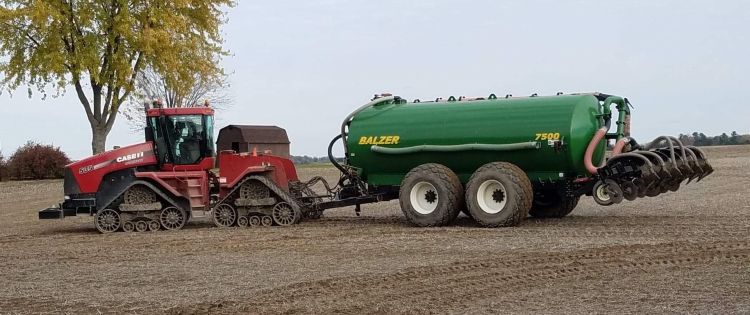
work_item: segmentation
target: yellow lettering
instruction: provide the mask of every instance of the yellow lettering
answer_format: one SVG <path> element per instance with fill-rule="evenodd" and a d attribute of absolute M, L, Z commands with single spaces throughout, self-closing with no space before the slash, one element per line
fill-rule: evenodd
<path fill-rule="evenodd" d="M 399 142 L 400 137 L 398 136 L 393 136 L 393 139 L 392 144 L 398 144 Z"/>
<path fill-rule="evenodd" d="M 359 144 L 362 145 L 366 144 L 367 138 L 368 137 L 364 137 L 364 136 L 359 139 Z"/>
<path fill-rule="evenodd" d="M 385 144 L 392 144 L 393 138 L 392 136 L 387 136 L 385 139 L 384 145 Z"/>

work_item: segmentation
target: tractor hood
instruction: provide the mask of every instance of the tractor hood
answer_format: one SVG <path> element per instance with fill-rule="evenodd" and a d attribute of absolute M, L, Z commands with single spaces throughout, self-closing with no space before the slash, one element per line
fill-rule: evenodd
<path fill-rule="evenodd" d="M 151 141 L 145 143 L 137 144 L 108 151 L 86 158 L 65 166 L 65 195 L 88 193 L 95 193 L 105 175 L 115 171 L 149 165 L 155 165 L 157 162 Z"/>

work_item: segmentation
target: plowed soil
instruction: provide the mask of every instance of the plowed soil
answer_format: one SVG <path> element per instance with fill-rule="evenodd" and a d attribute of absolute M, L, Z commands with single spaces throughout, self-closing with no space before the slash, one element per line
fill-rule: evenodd
<path fill-rule="evenodd" d="M 90 217 L 68 218 L 61 221 L 38 221 L 36 211 L 62 199 L 62 181 L 16 182 L 0 183 L 0 313 L 153 313 L 183 314 L 294 313 L 750 313 L 750 145 L 707 149 L 716 172 L 702 182 L 683 187 L 680 191 L 606 207 L 598 206 L 587 196 L 567 218 L 543 220 L 527 219 L 519 227 L 488 229 L 478 227 L 468 218 L 461 216 L 452 227 L 418 229 L 407 225 L 396 202 L 364 206 L 361 218 L 355 216 L 352 207 L 330 211 L 322 219 L 284 228 L 216 228 L 206 219 L 198 219 L 181 231 L 98 234 Z M 331 168 L 302 168 L 302 178 L 321 174 L 333 180 L 338 174 Z"/>

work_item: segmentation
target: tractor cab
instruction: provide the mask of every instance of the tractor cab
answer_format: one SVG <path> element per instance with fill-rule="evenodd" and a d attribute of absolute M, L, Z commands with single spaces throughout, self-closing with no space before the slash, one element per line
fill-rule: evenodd
<path fill-rule="evenodd" d="M 209 107 L 191 107 L 189 108 L 151 108 L 146 111 L 147 125 L 145 130 L 146 140 L 153 142 L 154 150 L 158 164 L 162 169 L 199 170 L 207 170 L 214 167 L 214 144 L 213 135 L 214 123 L 213 118 L 214 110 Z"/>

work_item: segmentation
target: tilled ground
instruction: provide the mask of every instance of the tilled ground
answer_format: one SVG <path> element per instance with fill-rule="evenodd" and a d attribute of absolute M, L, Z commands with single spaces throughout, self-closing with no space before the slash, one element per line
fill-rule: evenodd
<path fill-rule="evenodd" d="M 708 149 L 717 172 L 698 184 L 686 186 L 678 192 L 604 208 L 596 205 L 587 196 L 570 216 L 557 220 L 525 220 L 520 227 L 492 229 L 477 228 L 470 219 L 461 216 L 453 227 L 423 229 L 407 226 L 395 202 L 364 206 L 363 217 L 355 217 L 352 208 L 329 211 L 323 219 L 285 228 L 221 229 L 204 220 L 191 223 L 186 229 L 174 232 L 118 233 L 104 236 L 95 231 L 91 218 L 74 218 L 61 221 L 37 221 L 36 211 L 61 199 L 61 181 L 0 183 L 0 313 L 162 313 L 177 314 L 268 313 L 501 313 L 750 313 L 750 146 Z M 337 177 L 333 169 L 307 168 L 300 170 L 304 178 L 322 174 L 329 178 Z"/>

